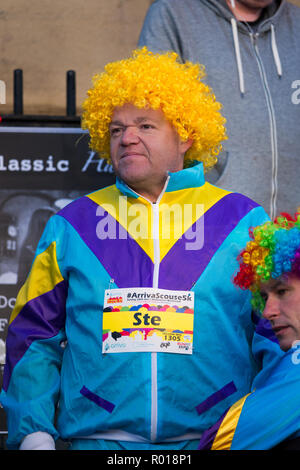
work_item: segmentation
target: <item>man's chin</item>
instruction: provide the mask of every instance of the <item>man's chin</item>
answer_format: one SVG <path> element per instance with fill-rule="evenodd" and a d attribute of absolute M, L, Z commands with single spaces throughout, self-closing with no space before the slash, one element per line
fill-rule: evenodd
<path fill-rule="evenodd" d="M 138 172 L 136 167 L 133 171 L 120 172 L 116 175 L 130 187 L 138 192 L 138 189 L 134 189 L 137 188 L 141 188 L 147 181 L 147 175 L 143 172 Z"/>
<path fill-rule="evenodd" d="M 121 179 L 125 181 L 127 180 L 132 182 L 135 180 L 139 180 L 143 179 L 146 175 L 147 171 L 147 165 L 144 159 L 140 159 L 129 157 L 123 159 L 125 160 L 121 160 L 119 164 L 116 172 Z"/>
<path fill-rule="evenodd" d="M 285 352 L 287 352 L 290 348 L 291 350 L 292 345 L 289 343 L 287 344 L 284 342 L 279 341 L 280 349 Z"/>
<path fill-rule="evenodd" d="M 278 336 L 277 338 L 281 349 L 286 352 L 287 351 L 291 348 L 293 344 L 293 341 L 290 336 L 289 338 L 288 336 L 280 335 L 282 336 Z"/>

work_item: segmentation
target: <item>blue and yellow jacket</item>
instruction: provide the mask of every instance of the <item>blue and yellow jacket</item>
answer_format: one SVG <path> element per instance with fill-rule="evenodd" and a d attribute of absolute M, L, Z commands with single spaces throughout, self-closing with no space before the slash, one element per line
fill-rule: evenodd
<path fill-rule="evenodd" d="M 252 391 L 240 399 L 225 411 L 218 421 L 210 428 L 204 432 L 198 446 L 198 450 L 260 450 L 271 449 L 285 441 L 299 437 L 300 423 L 299 415 L 300 357 L 299 344 L 289 350 L 281 359 L 270 368 L 266 374 L 258 375 L 254 382 Z"/>
<path fill-rule="evenodd" d="M 199 165 L 170 175 L 157 204 L 152 204 L 134 192 L 119 179 L 116 184 L 75 200 L 51 218 L 40 241 L 27 281 L 20 291 L 11 317 L 7 338 L 7 356 L 1 401 L 6 411 L 8 428 L 7 448 L 17 448 L 24 436 L 42 430 L 57 438 L 90 437 L 150 443 L 177 442 L 198 438 L 234 403 L 251 391 L 254 377 L 264 377 L 281 362 L 282 353 L 278 346 L 252 318 L 248 293 L 236 288 L 231 281 L 237 267 L 237 256 L 249 238 L 249 227 L 259 225 L 268 218 L 263 209 L 247 197 L 220 189 L 204 181 L 203 168 Z M 193 355 L 160 353 L 136 353 L 102 354 L 102 324 L 104 291 L 109 288 L 152 287 L 167 289 L 193 291 L 195 296 Z M 170 209 L 185 211 L 184 223 L 180 225 Z M 54 427 L 55 408 L 58 403 L 58 418 Z M 196 207 L 203 209 L 199 212 L 190 209 Z"/>

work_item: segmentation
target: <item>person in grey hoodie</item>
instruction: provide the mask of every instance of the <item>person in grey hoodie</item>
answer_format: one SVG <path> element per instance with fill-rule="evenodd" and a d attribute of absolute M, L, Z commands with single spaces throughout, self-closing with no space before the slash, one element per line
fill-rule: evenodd
<path fill-rule="evenodd" d="M 205 176 L 207 180 L 226 189 L 243 193 L 262 205 L 272 218 L 280 211 L 294 212 L 300 205 L 300 8 L 283 0 L 155 0 L 148 10 L 138 44 L 156 52 L 172 50 L 178 53 L 182 61 L 200 62 L 206 69 L 206 83 L 213 89 L 217 99 L 223 104 L 223 114 L 226 118 L 228 139 L 223 146 L 223 151 L 215 168 Z"/>

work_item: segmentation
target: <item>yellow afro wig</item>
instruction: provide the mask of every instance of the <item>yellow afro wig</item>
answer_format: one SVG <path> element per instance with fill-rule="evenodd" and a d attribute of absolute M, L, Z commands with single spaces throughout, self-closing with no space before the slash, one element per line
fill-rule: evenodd
<path fill-rule="evenodd" d="M 195 160 L 203 162 L 204 169 L 208 170 L 216 164 L 218 154 L 222 148 L 221 141 L 226 139 L 225 118 L 220 114 L 221 104 L 217 102 L 212 90 L 200 80 L 205 76 L 205 70 L 203 65 L 187 62 L 183 64 L 178 61 L 178 55 L 174 52 L 160 54 L 151 52 L 145 47 L 133 51 L 132 57 L 125 60 L 118 61 L 107 64 L 103 73 L 93 76 L 93 87 L 87 92 L 88 96 L 83 104 L 82 128 L 89 131 L 91 148 L 110 162 L 110 142 L 109 127 L 114 109 L 129 102 L 139 108 L 161 109 L 166 119 L 174 126 L 182 140 L 193 139 L 193 144 L 185 156 L 185 166 L 189 166 Z"/>

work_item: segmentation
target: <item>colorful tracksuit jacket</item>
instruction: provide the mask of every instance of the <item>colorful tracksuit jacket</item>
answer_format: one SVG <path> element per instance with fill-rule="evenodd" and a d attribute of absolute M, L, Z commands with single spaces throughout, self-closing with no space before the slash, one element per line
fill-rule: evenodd
<path fill-rule="evenodd" d="M 198 446 L 198 450 L 258 450 L 271 449 L 282 442 L 299 437 L 300 422 L 299 417 L 300 355 L 299 342 L 296 343 L 267 374 L 263 374 L 254 381 L 253 390 L 239 400 L 226 410 L 218 421 L 210 428 L 204 432 Z"/>
<path fill-rule="evenodd" d="M 222 190 L 204 181 L 203 168 L 200 164 L 170 175 L 158 201 L 154 205 L 138 195 L 117 178 L 116 184 L 75 200 L 50 219 L 38 246 L 29 276 L 19 293 L 11 318 L 7 338 L 7 355 L 1 400 L 7 414 L 8 448 L 18 448 L 23 437 L 37 431 L 47 432 L 55 438 L 69 439 L 84 437 L 129 441 L 159 444 L 174 442 L 178 449 L 185 441 L 194 439 L 198 443 L 202 433 L 216 423 L 228 408 L 253 390 L 253 381 L 275 380 L 275 385 L 265 399 L 270 406 L 274 405 L 273 395 L 282 392 L 284 384 L 281 373 L 279 385 L 276 378 L 284 356 L 266 328 L 253 320 L 248 293 L 235 287 L 231 280 L 238 267 L 237 256 L 249 238 L 249 227 L 258 225 L 267 219 L 266 211 L 243 195 Z M 180 354 L 163 352 L 131 352 L 108 354 L 102 352 L 103 330 L 103 301 L 106 288 L 152 287 L 195 292 L 193 354 Z M 267 432 L 268 437 L 261 435 L 256 444 L 263 448 L 272 445 L 292 433 L 294 429 L 280 429 L 276 426 Z M 244 411 L 246 420 L 258 411 L 253 405 Z M 172 217 L 170 209 L 179 210 L 185 217 Z M 299 421 L 295 406 L 288 420 Z M 243 447 L 243 435 L 236 445 Z M 163 231 L 169 227 L 170 233 L 164 236 Z M 53 419 L 58 404 L 57 420 Z"/>

